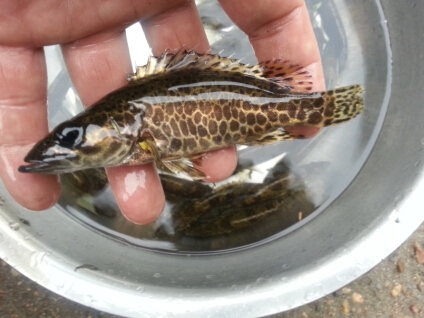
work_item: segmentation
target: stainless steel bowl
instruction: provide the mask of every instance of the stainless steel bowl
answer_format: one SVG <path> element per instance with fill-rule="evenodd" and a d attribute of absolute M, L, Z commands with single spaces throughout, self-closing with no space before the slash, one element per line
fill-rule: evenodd
<path fill-rule="evenodd" d="M 30 278 L 57 293 L 81 303 L 105 311 L 129 317 L 221 317 L 230 316 L 257 317 L 287 310 L 322 297 L 355 279 L 370 269 L 402 243 L 424 219 L 422 211 L 424 188 L 423 172 L 424 134 L 422 127 L 424 111 L 423 103 L 424 63 L 423 30 L 424 2 L 406 3 L 388 1 L 371 1 L 363 3 L 348 1 L 327 1 L 334 6 L 331 12 L 340 15 L 341 28 L 352 27 L 336 45 L 330 43 L 338 34 L 319 33 L 327 30 L 318 24 L 325 23 L 329 17 L 315 16 L 317 36 L 321 44 L 326 41 L 329 56 L 337 56 L 337 63 L 327 62 L 341 66 L 335 74 L 330 76 L 330 85 L 334 85 L 362 82 L 366 87 L 366 110 L 357 123 L 324 135 L 309 145 L 319 152 L 324 141 L 346 139 L 330 142 L 331 149 L 341 156 L 349 152 L 347 168 L 342 156 L 332 164 L 344 182 L 333 178 L 332 183 L 338 185 L 338 190 L 323 209 L 289 230 L 237 249 L 223 249 L 215 253 L 184 251 L 174 253 L 147 248 L 141 244 L 130 244 L 99 231 L 92 230 L 82 221 L 58 206 L 41 213 L 33 213 L 17 206 L 0 183 L 0 257 Z M 67 92 L 51 86 L 51 101 L 55 93 L 62 95 Z M 220 37 L 216 45 L 224 45 L 229 38 Z M 61 103 L 73 105 L 79 103 L 67 99 Z M 294 159 L 297 146 L 289 147 Z M 49 77 L 59 76 L 51 70 Z M 351 41 L 356 41 L 360 46 L 352 46 Z M 350 142 L 355 141 L 353 151 Z M 353 73 L 357 78 L 349 77 Z"/>

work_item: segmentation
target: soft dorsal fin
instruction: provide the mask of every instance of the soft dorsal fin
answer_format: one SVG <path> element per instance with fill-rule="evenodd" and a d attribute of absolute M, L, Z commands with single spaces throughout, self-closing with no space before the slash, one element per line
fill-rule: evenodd
<path fill-rule="evenodd" d="M 262 69 L 261 77 L 266 78 L 280 85 L 280 86 L 289 87 L 293 90 L 299 92 L 311 92 L 313 83 L 311 74 L 298 64 L 292 64 L 289 60 L 275 59 L 259 63 L 258 66 Z"/>
<path fill-rule="evenodd" d="M 241 63 L 240 60 L 222 57 L 217 54 L 200 54 L 193 51 L 188 51 L 182 50 L 174 54 L 166 52 L 160 56 L 151 56 L 145 66 L 137 67 L 136 73 L 128 75 L 128 81 L 131 83 L 137 83 L 146 77 L 181 70 L 193 69 L 212 72 L 220 72 L 241 74 L 258 78 L 264 80 L 264 79 L 272 81 L 284 87 L 300 92 L 310 92 L 312 88 L 311 76 L 302 66 L 279 59 L 270 60 L 256 65 L 251 66 Z"/>

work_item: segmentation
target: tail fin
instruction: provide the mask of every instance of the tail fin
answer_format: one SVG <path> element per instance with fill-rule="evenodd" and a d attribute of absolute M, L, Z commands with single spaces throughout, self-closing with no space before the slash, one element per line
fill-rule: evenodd
<path fill-rule="evenodd" d="M 323 114 L 324 117 L 323 126 L 327 126 L 336 125 L 350 120 L 354 118 L 362 112 L 363 108 L 363 98 L 359 94 L 364 92 L 362 85 L 353 85 L 349 86 L 343 87 L 328 91 L 322 93 L 322 96 L 325 100 L 325 106 Z"/>

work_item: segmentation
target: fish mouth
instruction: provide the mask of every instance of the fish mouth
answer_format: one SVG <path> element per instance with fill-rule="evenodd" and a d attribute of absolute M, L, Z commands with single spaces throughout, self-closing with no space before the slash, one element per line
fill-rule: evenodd
<path fill-rule="evenodd" d="M 76 171 L 75 167 L 71 166 L 63 161 L 48 162 L 40 161 L 30 161 L 28 165 L 23 165 L 18 168 L 18 171 L 22 173 L 26 173 L 49 174 L 59 174 L 71 172 Z"/>
<path fill-rule="evenodd" d="M 28 165 L 21 165 L 18 169 L 19 172 L 26 173 L 49 174 L 59 174 L 63 173 L 72 172 L 78 170 L 77 165 L 72 161 L 77 158 L 76 154 L 68 149 L 56 146 L 44 148 L 41 152 L 38 146 L 44 141 L 41 141 L 33 147 L 24 158 L 24 162 L 28 163 Z"/>

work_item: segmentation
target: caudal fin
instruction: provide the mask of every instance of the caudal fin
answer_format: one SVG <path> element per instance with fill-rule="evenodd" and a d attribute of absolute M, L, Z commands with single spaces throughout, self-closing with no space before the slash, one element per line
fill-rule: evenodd
<path fill-rule="evenodd" d="M 322 93 L 322 96 L 325 100 L 325 106 L 323 114 L 324 117 L 323 126 L 327 126 L 336 125 L 350 120 L 354 118 L 362 112 L 363 108 L 363 98 L 359 94 L 364 92 L 362 85 L 353 85 L 349 86 L 343 87 L 328 91 Z"/>

